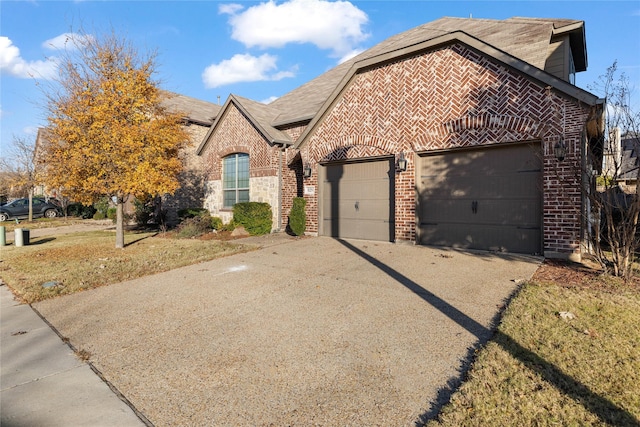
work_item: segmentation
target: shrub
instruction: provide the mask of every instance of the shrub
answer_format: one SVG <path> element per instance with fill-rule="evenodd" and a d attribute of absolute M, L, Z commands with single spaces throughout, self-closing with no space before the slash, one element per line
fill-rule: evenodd
<path fill-rule="evenodd" d="M 79 203 L 71 203 L 67 208 L 67 215 L 86 219 L 87 218 L 92 218 L 96 211 L 96 209 L 92 206 L 86 206 Z"/>
<path fill-rule="evenodd" d="M 222 230 L 225 231 L 233 231 L 237 226 L 237 224 L 232 220 L 228 223 L 223 225 Z"/>
<path fill-rule="evenodd" d="M 207 216 L 210 215 L 208 209 L 204 208 L 195 208 L 191 208 L 181 209 L 177 212 L 178 216 L 182 219 L 193 218 L 197 216 L 201 216 L 203 215 Z"/>
<path fill-rule="evenodd" d="M 199 236 L 207 232 L 211 227 L 211 219 L 205 216 L 197 216 L 190 218 L 188 218 L 181 222 L 176 229 L 177 237 L 182 238 L 190 238 Z"/>
<path fill-rule="evenodd" d="M 211 220 L 211 227 L 216 230 L 222 230 L 223 226 L 223 222 L 221 218 L 219 217 L 212 217 Z"/>
<path fill-rule="evenodd" d="M 250 235 L 261 235 L 270 233 L 272 228 L 272 213 L 270 205 L 267 203 L 253 202 L 236 203 L 233 208 L 233 222 L 237 225 L 242 225 Z"/>
<path fill-rule="evenodd" d="M 148 196 L 142 199 L 135 198 L 133 202 L 134 208 L 134 218 L 137 225 L 141 226 L 145 226 L 151 222 L 152 222 L 155 210 L 155 205 L 153 197 Z"/>
<path fill-rule="evenodd" d="M 101 220 L 105 219 L 105 215 L 101 210 L 100 212 L 99 210 L 94 213 L 93 218 L 95 220 Z"/>
<path fill-rule="evenodd" d="M 94 208 L 103 215 L 103 219 L 108 216 L 108 212 L 110 199 L 107 197 L 102 197 L 102 198 L 93 204 Z"/>
<path fill-rule="evenodd" d="M 297 197 L 293 199 L 293 203 L 291 211 L 289 217 L 289 226 L 292 232 L 297 236 L 303 235 L 306 229 L 306 214 L 305 210 L 306 204 L 306 200 L 302 197 Z"/>
<path fill-rule="evenodd" d="M 116 221 L 117 211 L 116 207 L 111 207 L 107 209 L 107 218 Z"/>

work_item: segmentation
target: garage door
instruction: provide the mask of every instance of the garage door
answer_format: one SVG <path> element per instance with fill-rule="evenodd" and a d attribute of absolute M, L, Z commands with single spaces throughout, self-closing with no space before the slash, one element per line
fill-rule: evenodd
<path fill-rule="evenodd" d="M 541 157 L 539 144 L 520 144 L 503 147 L 464 151 L 422 157 L 420 161 L 418 186 L 419 242 L 428 245 L 438 245 L 474 249 L 534 254 L 541 253 L 541 223 L 542 219 L 541 200 Z"/>
<path fill-rule="evenodd" d="M 321 168 L 320 204 L 321 220 L 321 226 L 320 233 L 325 236 L 373 240 L 392 241 L 394 236 L 393 205 L 394 166 L 393 159 L 380 160 L 354 163 L 328 164 Z"/>

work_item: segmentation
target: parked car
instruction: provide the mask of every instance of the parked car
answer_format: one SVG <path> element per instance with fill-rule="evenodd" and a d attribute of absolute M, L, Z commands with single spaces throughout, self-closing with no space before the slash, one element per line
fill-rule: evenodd
<path fill-rule="evenodd" d="M 19 219 L 28 218 L 29 212 L 29 198 L 24 198 L 22 199 L 18 199 L 6 204 L 0 206 L 0 222 L 16 218 Z M 49 202 L 42 198 L 33 198 L 33 218 L 42 217 L 53 218 L 62 214 L 58 205 Z"/>

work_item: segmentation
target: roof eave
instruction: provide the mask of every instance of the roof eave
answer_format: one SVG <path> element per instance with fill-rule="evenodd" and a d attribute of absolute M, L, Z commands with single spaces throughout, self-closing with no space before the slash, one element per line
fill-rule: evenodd
<path fill-rule="evenodd" d="M 568 34 L 571 48 L 574 58 L 574 64 L 577 72 L 587 71 L 588 63 L 588 59 L 586 46 L 585 21 L 578 21 L 574 23 L 553 29 L 553 35 L 555 36 Z"/>
<path fill-rule="evenodd" d="M 196 155 L 201 155 L 208 142 L 228 108 L 232 103 L 242 113 L 266 141 L 270 145 L 291 146 L 292 142 L 284 139 L 274 138 L 251 114 L 242 104 L 238 98 L 231 94 L 225 102 L 223 106 L 220 110 L 214 122 L 196 151 Z"/>

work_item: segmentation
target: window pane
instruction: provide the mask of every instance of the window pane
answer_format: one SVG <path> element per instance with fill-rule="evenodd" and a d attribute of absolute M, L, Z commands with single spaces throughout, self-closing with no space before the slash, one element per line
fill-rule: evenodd
<path fill-rule="evenodd" d="M 236 202 L 236 191 L 234 190 L 225 190 L 224 193 L 224 202 L 223 207 L 228 208 L 233 207 L 233 206 Z"/>
<path fill-rule="evenodd" d="M 249 202 L 249 190 L 239 190 L 238 193 L 238 203 L 247 202 Z"/>
<path fill-rule="evenodd" d="M 223 188 L 227 189 L 228 188 L 235 188 L 236 182 L 236 158 L 234 154 L 223 159 Z"/>
<path fill-rule="evenodd" d="M 238 173 L 237 177 L 238 181 L 237 182 L 238 188 L 249 188 L 249 156 L 246 154 L 238 154 Z"/>

